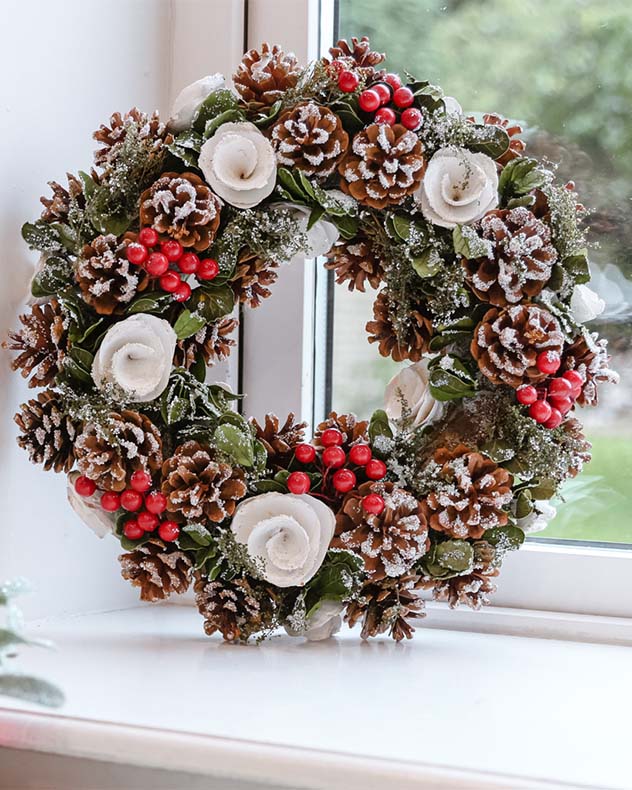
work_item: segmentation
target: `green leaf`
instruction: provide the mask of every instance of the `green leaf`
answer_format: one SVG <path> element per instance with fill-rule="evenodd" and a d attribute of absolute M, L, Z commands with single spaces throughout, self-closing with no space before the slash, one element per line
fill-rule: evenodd
<path fill-rule="evenodd" d="M 466 541 L 460 540 L 447 540 L 433 545 L 423 559 L 422 566 L 427 573 L 435 578 L 445 579 L 469 572 L 473 568 L 474 554 L 472 545 Z"/>
<path fill-rule="evenodd" d="M 144 293 L 134 299 L 125 310 L 128 315 L 139 313 L 144 313 L 159 314 L 165 311 L 169 306 L 173 304 L 173 297 L 170 293 L 156 292 Z"/>
<path fill-rule="evenodd" d="M 185 339 L 197 333 L 202 327 L 206 325 L 207 321 L 204 317 L 197 312 L 193 313 L 189 309 L 184 309 L 178 317 L 174 326 L 175 335 L 179 339 Z"/>
<path fill-rule="evenodd" d="M 501 554 L 510 551 L 519 549 L 524 542 L 525 538 L 524 531 L 513 525 L 509 525 L 502 527 L 498 527 L 485 531 L 482 538 L 493 545 Z"/>
<path fill-rule="evenodd" d="M 393 215 L 391 218 L 391 225 L 396 235 L 403 241 L 408 241 L 411 230 L 412 221 L 409 217 L 401 215 Z"/>
<path fill-rule="evenodd" d="M 203 133 L 206 127 L 208 121 L 230 110 L 239 110 L 238 99 L 230 90 L 222 89 L 213 92 L 206 98 L 196 113 L 192 125 L 194 132 Z"/>
<path fill-rule="evenodd" d="M 368 430 L 370 440 L 372 444 L 380 435 L 388 438 L 393 438 L 393 433 L 390 427 L 388 418 L 386 412 L 381 409 L 377 409 L 371 417 Z"/>
<path fill-rule="evenodd" d="M 209 546 L 213 541 L 212 535 L 210 533 L 205 527 L 199 524 L 191 523 L 182 527 L 182 532 L 190 537 L 197 546 Z"/>
<path fill-rule="evenodd" d="M 237 122 L 245 120 L 245 115 L 239 108 L 232 108 L 223 112 L 206 122 L 203 135 L 205 139 L 209 139 L 222 124 L 229 122 Z"/>
<path fill-rule="evenodd" d="M 73 345 L 69 353 L 70 357 L 81 367 L 87 372 L 91 371 L 94 358 L 94 355 L 85 349 L 75 345 Z"/>
<path fill-rule="evenodd" d="M 254 485 L 255 490 L 259 493 L 268 493 L 270 492 L 287 493 L 287 486 L 275 480 L 267 479 L 262 479 L 255 482 Z"/>
<path fill-rule="evenodd" d="M 482 153 L 496 160 L 504 154 L 509 148 L 509 137 L 506 131 L 502 127 L 488 124 L 472 124 L 470 128 L 472 135 L 465 145 L 469 150 L 478 153 Z"/>
<path fill-rule="evenodd" d="M 454 249 L 457 254 L 469 259 L 487 256 L 491 249 L 490 242 L 479 237 L 477 233 L 469 226 L 461 226 L 457 225 L 453 230 L 452 236 Z"/>
<path fill-rule="evenodd" d="M 173 425 L 183 420 L 187 416 L 189 409 L 189 401 L 187 398 L 176 396 L 168 402 L 165 415 L 165 422 L 169 425 Z"/>
<path fill-rule="evenodd" d="M 0 695 L 8 696 L 48 707 L 56 708 L 64 704 L 65 700 L 63 692 L 50 682 L 29 675 L 11 674 L 0 674 Z"/>
<path fill-rule="evenodd" d="M 430 392 L 437 401 L 449 401 L 474 396 L 476 392 L 476 378 L 459 358 L 451 355 L 446 355 L 436 358 L 432 361 L 429 380 Z"/>
<path fill-rule="evenodd" d="M 199 382 L 204 383 L 206 376 L 206 363 L 204 357 L 201 352 L 196 358 L 194 364 L 190 368 L 191 373 Z"/>
<path fill-rule="evenodd" d="M 538 500 L 548 500 L 556 495 L 558 486 L 554 480 L 550 479 L 542 479 L 534 482 L 534 484 L 529 486 L 529 488 L 532 498 Z"/>
<path fill-rule="evenodd" d="M 234 307 L 235 299 L 234 292 L 228 284 L 215 286 L 209 284 L 205 284 L 196 289 L 193 294 L 196 312 L 203 317 L 206 323 L 210 323 L 231 313 Z"/>
<path fill-rule="evenodd" d="M 92 377 L 89 371 L 86 371 L 84 367 L 76 362 L 71 356 L 66 356 L 63 361 L 61 374 L 64 374 L 77 381 L 86 384 L 92 384 L 93 382 Z"/>
<path fill-rule="evenodd" d="M 64 248 L 57 230 L 51 225 L 43 221 L 39 220 L 34 223 L 26 223 L 22 226 L 21 233 L 24 240 L 28 244 L 30 248 L 43 252 L 62 252 Z"/>
<path fill-rule="evenodd" d="M 360 586 L 363 567 L 363 561 L 358 555 L 348 551 L 332 549 L 328 551 L 324 561 L 318 573 L 305 585 L 304 596 L 306 615 L 309 616 L 323 600 L 339 601 L 348 600 Z"/>
<path fill-rule="evenodd" d="M 422 278 L 432 277 L 439 269 L 442 263 L 442 259 L 437 250 L 433 247 L 428 247 L 421 255 L 412 259 L 412 266 L 416 273 Z"/>
<path fill-rule="evenodd" d="M 320 206 L 313 208 L 310 214 L 306 230 L 308 231 L 312 229 L 315 224 L 321 219 L 325 212 L 324 208 Z"/>
<path fill-rule="evenodd" d="M 540 169 L 537 160 L 524 157 L 520 157 L 510 161 L 503 169 L 499 178 L 498 191 L 501 205 L 506 205 L 516 198 L 520 198 L 535 189 L 543 186 L 546 182 L 546 174 Z"/>
<path fill-rule="evenodd" d="M 272 105 L 267 112 L 261 114 L 252 121 L 259 128 L 265 128 L 277 118 L 282 108 L 283 103 L 280 99 Z"/>
<path fill-rule="evenodd" d="M 234 459 L 236 463 L 246 467 L 253 466 L 254 456 L 253 439 L 249 432 L 245 432 L 234 425 L 226 423 L 217 427 L 213 436 L 213 442 L 218 449 Z"/>
<path fill-rule="evenodd" d="M 519 519 L 527 517 L 533 510 L 532 494 L 530 490 L 524 490 L 519 493 L 516 502 L 516 517 Z"/>
<path fill-rule="evenodd" d="M 31 285 L 31 294 L 37 298 L 54 295 L 65 288 L 74 281 L 72 266 L 69 261 L 62 257 L 58 256 L 49 256 L 46 260 L 43 267 L 34 276 Z"/>
<path fill-rule="evenodd" d="M 350 216 L 345 216 L 341 217 L 332 217 L 332 221 L 336 226 L 343 238 L 347 240 L 353 239 L 357 235 L 359 226 L 359 221 L 357 218 Z"/>
<path fill-rule="evenodd" d="M 572 277 L 574 282 L 578 284 L 583 284 L 589 282 L 591 278 L 587 254 L 587 250 L 579 250 L 575 255 L 568 256 L 561 261 L 562 268 Z"/>
<path fill-rule="evenodd" d="M 332 106 L 332 110 L 339 116 L 346 131 L 352 135 L 361 130 L 365 125 L 359 114 L 358 98 L 356 97 L 338 101 Z"/>

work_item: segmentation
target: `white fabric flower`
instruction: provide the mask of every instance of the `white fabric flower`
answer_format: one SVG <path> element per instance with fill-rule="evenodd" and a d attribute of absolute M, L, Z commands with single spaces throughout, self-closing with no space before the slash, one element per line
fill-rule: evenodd
<path fill-rule="evenodd" d="M 311 495 L 297 495 L 272 492 L 253 497 L 239 505 L 232 520 L 231 527 L 237 541 L 246 545 L 250 556 L 263 562 L 265 580 L 280 587 L 301 586 L 312 578 L 321 566 L 335 530 L 335 516 L 329 507 Z"/>
<path fill-rule="evenodd" d="M 274 149 L 269 141 L 256 126 L 248 122 L 230 122 L 220 126 L 212 137 L 205 142 L 201 149 L 198 164 L 209 184 L 216 194 L 235 207 L 245 209 L 256 206 L 273 192 L 276 181 L 276 159 Z"/>
<path fill-rule="evenodd" d="M 495 162 L 483 153 L 473 153 L 464 148 L 448 147 L 439 150 L 434 154 L 429 163 L 421 185 L 415 196 L 425 218 L 436 225 L 447 228 L 453 228 L 458 224 L 469 224 L 479 219 L 486 213 L 498 205 L 498 176 Z"/>
<path fill-rule="evenodd" d="M 293 637 L 303 636 L 309 641 L 319 641 L 329 638 L 339 631 L 342 625 L 341 614 L 345 606 L 341 602 L 325 600 L 318 607 L 307 619 L 305 625 L 305 629 L 297 629 L 288 624 L 285 625 L 285 629 L 288 634 Z"/>
<path fill-rule="evenodd" d="M 140 402 L 154 400 L 164 391 L 170 375 L 177 338 L 172 326 L 165 320 L 149 314 L 139 313 L 113 325 L 106 334 L 94 358 L 92 369 L 92 376 L 97 387 L 102 388 L 108 384 L 113 384 L 121 388 L 132 401 Z"/>
<path fill-rule="evenodd" d="M 593 320 L 604 312 L 605 306 L 605 301 L 594 291 L 586 285 L 582 284 L 578 284 L 574 288 L 571 296 L 570 307 L 573 319 L 578 323 L 585 323 Z"/>
<path fill-rule="evenodd" d="M 219 72 L 204 77 L 188 85 L 179 93 L 174 102 L 168 125 L 169 129 L 177 133 L 181 132 L 191 126 L 195 115 L 206 98 L 212 93 L 225 88 L 225 78 Z"/>
<path fill-rule="evenodd" d="M 308 246 L 297 255 L 292 258 L 292 262 L 305 258 L 313 258 L 325 255 L 339 238 L 339 232 L 334 224 L 326 220 L 318 220 L 308 231 L 309 218 L 312 210 L 304 206 L 288 202 L 280 202 L 272 205 L 288 209 L 298 224 L 300 232 L 306 235 Z"/>
<path fill-rule="evenodd" d="M 541 531 L 545 529 L 550 521 L 556 516 L 557 510 L 546 500 L 535 500 L 533 503 L 533 510 L 526 516 L 517 519 L 516 524 L 524 533 L 531 533 Z"/>
<path fill-rule="evenodd" d="M 436 400 L 430 393 L 428 362 L 424 359 L 401 370 L 391 379 L 385 390 L 384 403 L 386 413 L 389 418 L 395 422 L 399 421 L 402 417 L 402 406 L 404 401 L 414 427 L 418 427 L 436 421 L 444 411 L 444 404 Z"/>
<path fill-rule="evenodd" d="M 91 497 L 85 497 L 78 494 L 75 489 L 75 481 L 80 476 L 79 472 L 73 472 L 68 476 L 67 491 L 67 497 L 71 506 L 79 518 L 101 539 L 114 531 L 114 515 L 102 509 L 100 503 L 101 491 L 96 491 Z"/>

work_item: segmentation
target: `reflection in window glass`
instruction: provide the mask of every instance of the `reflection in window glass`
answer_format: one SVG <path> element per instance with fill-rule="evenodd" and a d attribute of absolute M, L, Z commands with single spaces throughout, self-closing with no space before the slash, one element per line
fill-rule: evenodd
<path fill-rule="evenodd" d="M 342 37 L 369 35 L 374 49 L 388 53 L 387 68 L 439 83 L 447 94 L 457 97 L 467 112 L 495 111 L 522 122 L 530 154 L 557 164 L 560 178 L 573 179 L 585 205 L 591 210 L 591 253 L 593 286 L 606 301 L 606 309 L 593 328 L 609 339 L 613 367 L 622 376 L 619 387 L 602 387 L 599 407 L 582 411 L 580 415 L 593 446 L 593 460 L 582 475 L 568 484 L 568 504 L 561 503 L 555 520 L 540 535 L 547 537 L 632 543 L 632 487 L 628 484 L 632 473 L 632 344 L 631 340 L 632 290 L 632 207 L 630 186 L 632 175 L 632 126 L 629 122 L 629 109 L 632 104 L 632 82 L 623 64 L 632 48 L 632 5 L 615 0 L 531 0 L 527 3 L 499 0 L 339 0 L 339 32 Z M 363 294 L 335 288 L 332 394 L 335 408 L 364 414 L 381 405 L 384 386 L 399 366 L 379 357 L 376 348 L 367 344 L 363 326 L 370 318 L 374 292 Z"/>

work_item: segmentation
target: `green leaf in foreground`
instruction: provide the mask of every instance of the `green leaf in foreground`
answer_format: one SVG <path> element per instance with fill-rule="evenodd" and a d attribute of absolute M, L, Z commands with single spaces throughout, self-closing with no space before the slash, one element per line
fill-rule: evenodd
<path fill-rule="evenodd" d="M 49 682 L 33 676 L 17 674 L 0 674 L 0 694 L 33 703 L 48 707 L 57 708 L 64 704 L 65 700 L 63 692 L 57 687 Z"/>

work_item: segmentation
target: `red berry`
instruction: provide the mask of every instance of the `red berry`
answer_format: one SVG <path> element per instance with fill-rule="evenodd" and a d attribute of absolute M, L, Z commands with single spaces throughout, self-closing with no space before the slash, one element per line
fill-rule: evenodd
<path fill-rule="evenodd" d="M 531 385 L 524 385 L 516 390 L 516 398 L 519 403 L 523 405 L 529 405 L 535 402 L 538 396 L 537 391 L 535 387 Z"/>
<path fill-rule="evenodd" d="M 173 542 L 179 537 L 180 529 L 176 522 L 169 520 L 161 523 L 158 532 L 160 538 L 166 542 Z"/>
<path fill-rule="evenodd" d="M 196 276 L 200 280 L 213 280 L 219 273 L 219 265 L 217 261 L 209 258 L 200 261 Z"/>
<path fill-rule="evenodd" d="M 159 277 L 169 270 L 169 261 L 166 255 L 160 252 L 154 252 L 150 254 L 145 266 L 146 271 L 153 277 Z"/>
<path fill-rule="evenodd" d="M 182 282 L 178 273 L 174 271 L 168 271 L 160 277 L 159 284 L 161 289 L 167 292 L 172 293 L 176 291 Z"/>
<path fill-rule="evenodd" d="M 323 464 L 327 467 L 336 469 L 343 466 L 346 460 L 346 455 L 340 446 L 330 446 L 323 451 L 322 458 Z"/>
<path fill-rule="evenodd" d="M 147 260 L 148 254 L 148 250 L 144 245 L 137 242 L 133 242 L 126 247 L 126 256 L 129 262 L 135 265 L 141 265 Z"/>
<path fill-rule="evenodd" d="M 370 89 L 362 91 L 359 97 L 359 105 L 362 110 L 369 113 L 376 111 L 381 106 L 381 98 L 377 91 Z"/>
<path fill-rule="evenodd" d="M 338 86 L 340 90 L 346 93 L 353 93 L 357 88 L 360 81 L 358 75 L 351 71 L 345 70 L 340 73 L 338 79 Z"/>
<path fill-rule="evenodd" d="M 142 493 L 148 491 L 151 487 L 152 483 L 151 476 L 147 473 L 141 470 L 137 470 L 132 475 L 130 479 L 130 485 L 133 490 Z"/>
<path fill-rule="evenodd" d="M 107 491 L 102 494 L 100 501 L 101 506 L 105 511 L 110 512 L 114 512 L 119 509 L 121 504 L 120 500 L 120 496 L 117 492 Z"/>
<path fill-rule="evenodd" d="M 402 84 L 401 79 L 398 74 L 392 73 L 388 73 L 384 78 L 384 82 L 391 86 L 395 90 L 399 89 Z"/>
<path fill-rule="evenodd" d="M 340 493 L 347 493 L 355 487 L 356 483 L 356 476 L 352 470 L 346 469 L 340 469 L 334 473 L 332 480 L 334 489 Z"/>
<path fill-rule="evenodd" d="M 182 273 L 187 274 L 195 273 L 198 269 L 200 264 L 200 259 L 195 253 L 187 252 L 178 260 L 178 267 Z"/>
<path fill-rule="evenodd" d="M 344 440 L 341 432 L 335 428 L 326 428 L 321 435 L 321 442 L 324 447 L 338 446 L 342 445 Z"/>
<path fill-rule="evenodd" d="M 572 409 L 573 405 L 573 399 L 569 396 L 557 395 L 553 395 L 549 397 L 549 401 L 554 410 L 558 410 L 562 414 L 566 414 Z"/>
<path fill-rule="evenodd" d="M 179 302 L 184 302 L 188 300 L 191 296 L 192 291 L 190 285 L 186 282 L 181 282 L 178 287 L 173 293 L 174 299 Z"/>
<path fill-rule="evenodd" d="M 406 108 L 411 106 L 414 101 L 414 95 L 411 89 L 407 87 L 400 87 L 394 91 L 393 98 L 393 102 L 397 108 Z"/>
<path fill-rule="evenodd" d="M 311 489 L 311 481 L 309 475 L 303 472 L 292 472 L 287 479 L 287 486 L 289 491 L 293 494 L 300 495 L 305 494 Z"/>
<path fill-rule="evenodd" d="M 159 519 L 157 515 L 146 511 L 143 511 L 138 514 L 137 518 L 137 522 L 140 527 L 146 532 L 151 532 L 155 530 L 159 523 Z"/>
<path fill-rule="evenodd" d="M 312 445 L 308 444 L 299 444 L 295 449 L 295 456 L 297 460 L 301 463 L 307 464 L 313 462 L 316 456 L 316 450 Z"/>
<path fill-rule="evenodd" d="M 128 488 L 127 490 L 123 491 L 120 497 L 121 505 L 124 509 L 132 512 L 137 511 L 140 509 L 143 503 L 143 498 L 141 493 Z"/>
<path fill-rule="evenodd" d="M 143 537 L 144 533 L 143 529 L 139 526 L 136 520 L 132 519 L 127 522 L 126 523 L 123 530 L 125 537 L 131 540 L 135 540 L 139 539 Z"/>
<path fill-rule="evenodd" d="M 386 105 L 391 101 L 392 93 L 393 92 L 390 86 L 384 83 L 377 83 L 372 85 L 370 89 L 377 93 L 380 98 L 381 105 Z"/>
<path fill-rule="evenodd" d="M 375 123 L 387 124 L 387 125 L 391 126 L 395 124 L 397 120 L 396 114 L 391 108 L 385 107 L 381 107 L 375 114 L 374 119 Z"/>
<path fill-rule="evenodd" d="M 367 464 L 371 460 L 372 454 L 371 448 L 365 444 L 357 444 L 352 447 L 349 452 L 349 459 L 350 463 L 363 466 Z"/>
<path fill-rule="evenodd" d="M 161 492 L 155 491 L 148 494 L 145 498 L 145 508 L 151 513 L 159 515 L 166 510 L 167 504 L 167 499 Z"/>
<path fill-rule="evenodd" d="M 561 361 L 559 354 L 549 351 L 544 351 L 539 353 L 536 359 L 536 365 L 539 371 L 547 375 L 554 375 L 560 367 Z"/>
<path fill-rule="evenodd" d="M 548 394 L 562 397 L 568 397 L 571 395 L 573 388 L 572 384 L 567 379 L 560 377 L 551 379 L 548 385 Z"/>
<path fill-rule="evenodd" d="M 562 413 L 557 408 L 552 408 L 550 417 L 543 423 L 545 428 L 552 429 L 556 428 L 562 423 L 563 419 Z"/>
<path fill-rule="evenodd" d="M 95 482 L 83 475 L 76 478 L 74 485 L 75 490 L 80 496 L 87 497 L 92 496 L 96 490 L 96 486 Z"/>
<path fill-rule="evenodd" d="M 570 383 L 573 389 L 577 389 L 581 390 L 584 384 L 584 379 L 578 371 L 574 370 L 568 370 L 563 373 L 562 377 Z"/>
<path fill-rule="evenodd" d="M 412 131 L 416 131 L 422 125 L 422 113 L 416 108 L 410 107 L 401 112 L 401 124 L 406 128 Z"/>
<path fill-rule="evenodd" d="M 372 459 L 365 465 L 365 473 L 368 478 L 374 480 L 380 480 L 385 477 L 387 470 L 386 464 L 382 461 L 378 459 Z"/>
<path fill-rule="evenodd" d="M 345 69 L 345 65 L 342 61 L 338 60 L 334 60 L 330 65 L 338 74 L 344 70 Z"/>
<path fill-rule="evenodd" d="M 362 500 L 362 506 L 365 511 L 371 514 L 380 515 L 385 508 L 385 503 L 383 498 L 379 495 L 375 493 L 372 493 L 365 496 Z"/>
<path fill-rule="evenodd" d="M 544 400 L 538 400 L 530 406 L 529 414 L 537 423 L 545 423 L 550 418 L 552 411 L 550 404 Z"/>
<path fill-rule="evenodd" d="M 161 252 L 168 258 L 169 262 L 176 262 L 181 258 L 184 252 L 182 244 L 176 240 L 170 239 L 161 243 L 160 248 Z"/>
<path fill-rule="evenodd" d="M 140 230 L 138 238 L 139 242 L 148 247 L 154 247 L 158 242 L 159 237 L 157 232 L 153 228 L 149 227 L 145 227 Z"/>

